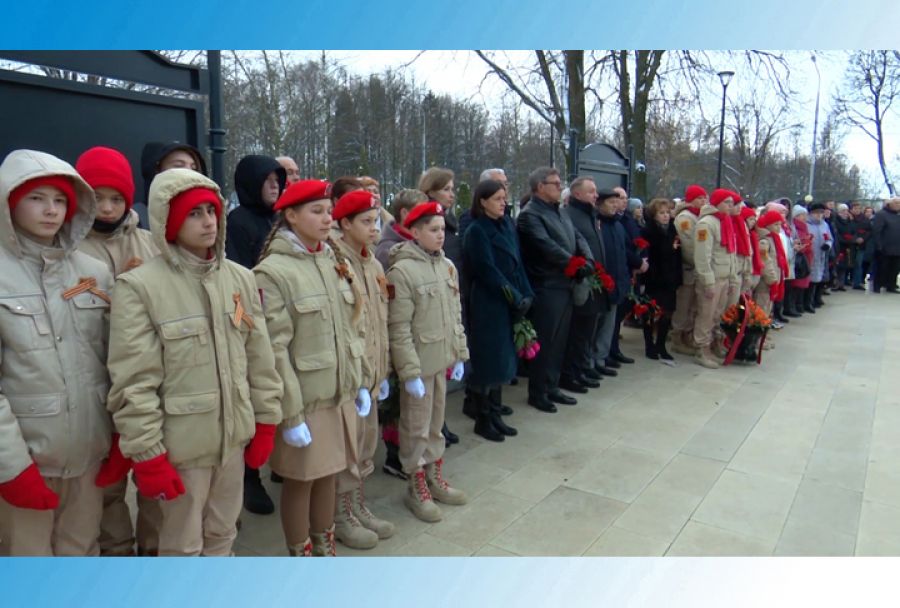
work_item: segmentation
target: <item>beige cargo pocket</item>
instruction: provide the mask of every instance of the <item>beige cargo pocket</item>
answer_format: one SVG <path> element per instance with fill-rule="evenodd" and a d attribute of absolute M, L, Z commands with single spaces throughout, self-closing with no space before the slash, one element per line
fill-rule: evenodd
<path fill-rule="evenodd" d="M 164 359 L 164 363 L 167 370 L 175 370 L 187 367 L 193 367 L 210 364 L 211 356 L 210 352 L 212 348 L 209 333 L 208 321 L 205 315 L 168 321 L 160 323 Z"/>
<path fill-rule="evenodd" d="M 22 436 L 25 440 L 31 455 L 39 465 L 54 468 L 62 468 L 64 464 L 64 449 L 58 444 L 67 430 L 66 420 L 62 412 L 62 394 L 42 394 L 40 395 L 6 395 L 11 410 L 16 419 Z"/>
<path fill-rule="evenodd" d="M 24 352 L 55 348 L 50 320 L 41 295 L 29 296 L 0 298 L 0 341 L 5 347 L 17 352 Z"/>
<path fill-rule="evenodd" d="M 163 423 L 163 442 L 169 454 L 170 461 L 174 464 L 183 463 L 216 453 L 219 447 L 220 424 L 219 397 L 217 392 L 199 394 L 170 396 L 164 398 L 163 405 L 165 415 Z"/>
<path fill-rule="evenodd" d="M 76 309 L 75 320 L 77 330 L 83 338 L 96 348 L 102 347 L 106 337 L 105 333 L 106 329 L 103 318 L 105 313 L 109 311 L 110 305 L 101 298 L 89 291 L 75 296 L 70 300 Z"/>

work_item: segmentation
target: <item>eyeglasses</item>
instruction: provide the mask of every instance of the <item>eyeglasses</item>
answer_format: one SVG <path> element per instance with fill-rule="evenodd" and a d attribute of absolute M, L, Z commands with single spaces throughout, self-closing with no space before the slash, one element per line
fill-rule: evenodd
<path fill-rule="evenodd" d="M 543 181 L 542 183 L 546 185 L 550 185 L 558 187 L 562 187 L 562 182 L 560 181 Z"/>

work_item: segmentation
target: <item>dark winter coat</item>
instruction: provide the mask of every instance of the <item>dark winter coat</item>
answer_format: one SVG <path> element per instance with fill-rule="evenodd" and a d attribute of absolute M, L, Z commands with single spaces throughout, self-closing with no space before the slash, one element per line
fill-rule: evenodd
<path fill-rule="evenodd" d="M 199 172 L 208 176 L 205 160 L 197 148 L 188 144 L 176 142 L 165 143 L 161 142 L 149 142 L 142 148 L 141 163 L 141 170 L 144 188 L 142 201 L 136 202 L 133 207 L 139 217 L 139 227 L 146 230 L 150 229 L 147 201 L 149 200 L 149 191 L 152 180 L 159 171 L 159 163 L 169 154 L 177 150 L 182 150 L 188 153 L 196 159 Z"/>
<path fill-rule="evenodd" d="M 517 355 L 513 339 L 512 326 L 519 316 L 516 311 L 523 298 L 534 298 L 521 258 L 515 225 L 508 216 L 495 221 L 483 216 L 470 221 L 463 242 L 464 257 L 469 276 L 468 311 L 468 341 L 472 370 L 467 381 L 474 386 L 491 386 L 507 383 L 516 375 Z"/>
<path fill-rule="evenodd" d="M 599 225 L 599 215 L 594 205 L 584 202 L 572 197 L 568 205 L 563 211 L 569 218 L 576 230 L 585 240 L 590 248 L 593 259 L 606 266 L 606 257 L 604 245 Z M 592 290 L 591 296 L 584 306 L 584 314 L 593 313 L 599 313 L 610 309 L 610 301 L 608 294 L 603 293 L 599 295 Z"/>
<path fill-rule="evenodd" d="M 649 245 L 647 249 L 648 263 L 648 269 L 646 273 L 639 275 L 647 296 L 653 299 L 668 313 L 674 312 L 675 306 L 675 293 L 682 281 L 682 257 L 679 249 L 674 247 L 677 237 L 677 232 L 672 222 L 663 227 L 655 221 L 651 220 L 642 230 L 641 237 L 648 241 Z"/>
<path fill-rule="evenodd" d="M 394 222 L 387 226 L 382 231 L 382 237 L 375 249 L 375 257 L 382 265 L 385 271 L 389 269 L 390 265 L 389 255 L 391 248 L 398 244 L 411 240 L 397 232 L 398 223 Z"/>
<path fill-rule="evenodd" d="M 530 283 L 536 289 L 572 289 L 573 280 L 565 276 L 564 272 L 572 256 L 578 255 L 593 260 L 588 244 L 575 229 L 569 217 L 561 212 L 558 204 L 551 204 L 534 196 L 517 217 L 517 228 L 521 247 L 522 257 Z"/>
<path fill-rule="evenodd" d="M 275 159 L 267 156 L 251 155 L 240 159 L 235 171 L 234 183 L 240 206 L 233 210 L 228 216 L 226 243 L 226 255 L 228 259 L 251 269 L 257 265 L 262 248 L 274 222 L 275 212 L 262 199 L 262 187 L 270 173 L 275 172 L 279 180 L 279 192 L 283 191 L 286 183 L 286 171 Z"/>
<path fill-rule="evenodd" d="M 876 250 L 883 255 L 894 256 L 900 256 L 900 213 L 893 211 L 886 207 L 876 213 L 873 219 L 872 226 L 873 236 Z"/>
<path fill-rule="evenodd" d="M 624 228 L 619 221 L 620 216 L 616 215 L 608 217 L 599 215 L 606 261 L 605 268 L 615 282 L 615 288 L 610 297 L 610 304 L 617 305 L 623 303 L 629 294 L 630 288 L 631 272 L 629 268 L 628 251 L 626 243 L 628 238 Z"/>

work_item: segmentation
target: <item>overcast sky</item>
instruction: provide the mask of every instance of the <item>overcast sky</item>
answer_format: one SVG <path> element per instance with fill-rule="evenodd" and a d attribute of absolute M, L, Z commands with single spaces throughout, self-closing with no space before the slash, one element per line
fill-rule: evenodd
<path fill-rule="evenodd" d="M 438 92 L 482 102 L 491 108 L 507 89 L 496 77 L 485 78 L 486 66 L 472 51 L 428 51 L 421 54 L 417 51 L 334 51 L 326 51 L 329 57 L 338 61 L 353 73 L 364 74 L 375 73 L 409 64 L 407 68 L 419 82 Z M 791 56 L 792 87 L 799 92 L 798 102 L 792 106 L 793 120 L 804 124 L 803 144 L 807 150 L 811 148 L 817 77 L 809 52 L 794 52 Z M 875 144 L 868 136 L 855 129 L 848 132 L 843 143 L 844 150 L 849 159 L 861 168 L 866 183 L 870 183 L 883 195 L 888 194 L 878 167 Z M 842 54 L 833 52 L 827 55 L 817 54 L 821 78 L 821 101 L 819 117 L 819 132 L 831 107 L 831 98 L 843 75 L 845 60 Z M 900 149 L 900 114 L 887 118 L 886 151 L 889 167 L 897 168 L 895 157 Z M 757 94 L 753 81 L 748 78 L 741 79 L 740 66 L 722 65 L 721 69 L 734 69 L 737 73 L 733 82 L 729 87 L 729 96 L 740 95 L 742 91 Z M 508 55 L 528 63 L 533 56 L 533 51 L 508 51 Z M 316 59 L 322 51 L 293 51 L 297 56 Z M 720 91 L 716 82 L 711 90 Z M 718 106 L 711 102 L 712 108 L 717 111 Z"/>

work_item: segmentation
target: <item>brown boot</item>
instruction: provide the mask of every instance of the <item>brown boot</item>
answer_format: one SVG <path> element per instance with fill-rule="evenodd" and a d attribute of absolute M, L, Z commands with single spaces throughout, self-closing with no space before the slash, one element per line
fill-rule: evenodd
<path fill-rule="evenodd" d="M 310 557 L 312 554 L 312 544 L 309 538 L 304 542 L 297 545 L 288 545 L 288 552 L 291 557 Z"/>
<path fill-rule="evenodd" d="M 353 512 L 352 492 L 345 492 L 337 496 L 334 524 L 335 535 L 336 539 L 346 546 L 355 549 L 365 550 L 374 548 L 378 542 L 378 535 L 363 525 Z"/>
<path fill-rule="evenodd" d="M 409 478 L 407 492 L 404 497 L 404 503 L 413 513 L 420 520 L 431 523 L 439 522 L 442 518 L 442 514 L 440 509 L 435 503 L 429 490 L 425 471 L 421 469 L 417 469 Z"/>
<path fill-rule="evenodd" d="M 695 348 L 687 341 L 685 335 L 681 332 L 675 331 L 669 334 L 670 344 L 669 346 L 674 352 L 691 356 L 695 356 L 697 352 Z"/>
<path fill-rule="evenodd" d="M 311 555 L 315 557 L 336 557 L 335 526 L 333 525 L 327 530 L 320 533 L 311 532 L 310 535 L 312 545 L 311 550 Z"/>
<path fill-rule="evenodd" d="M 368 508 L 365 503 L 365 498 L 362 484 L 352 492 L 352 512 L 363 526 L 376 534 L 378 539 L 386 539 L 391 537 L 394 533 L 395 529 L 394 524 L 388 521 L 377 518 Z"/>
<path fill-rule="evenodd" d="M 702 366 L 711 369 L 716 369 L 720 368 L 720 364 L 711 350 L 710 346 L 705 346 L 700 348 L 695 356 L 697 363 Z"/>
<path fill-rule="evenodd" d="M 435 500 L 446 504 L 457 505 L 463 505 L 467 503 L 467 497 L 463 491 L 450 487 L 442 475 L 442 468 L 443 460 L 439 459 L 434 463 L 426 465 L 426 476 L 429 488 Z"/>

